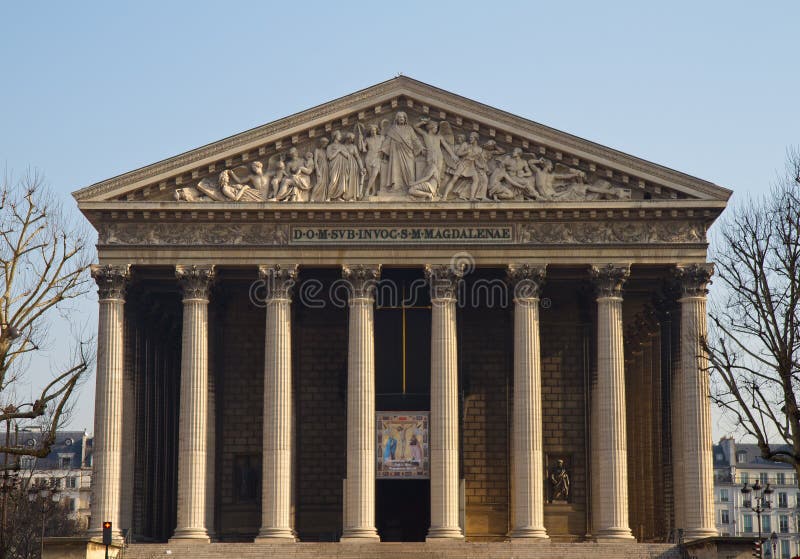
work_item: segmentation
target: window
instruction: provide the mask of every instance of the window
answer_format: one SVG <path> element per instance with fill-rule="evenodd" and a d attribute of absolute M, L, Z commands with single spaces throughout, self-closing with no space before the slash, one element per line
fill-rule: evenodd
<path fill-rule="evenodd" d="M 788 500 L 787 493 L 783 492 L 779 492 L 778 495 L 778 506 L 781 508 L 787 508 L 788 506 Z"/>
<path fill-rule="evenodd" d="M 771 522 L 771 516 L 768 514 L 766 514 L 762 516 L 762 533 L 768 533 L 772 531 Z"/>
<path fill-rule="evenodd" d="M 779 529 L 780 533 L 788 533 L 789 531 L 789 519 L 788 515 L 780 515 L 779 518 Z"/>
<path fill-rule="evenodd" d="M 71 457 L 60 457 L 60 461 L 59 459 L 61 469 L 69 469 L 71 466 Z"/>
<path fill-rule="evenodd" d="M 749 483 L 749 473 L 747 472 L 742 472 L 740 475 L 740 480 L 742 484 Z"/>
<path fill-rule="evenodd" d="M 68 489 L 76 489 L 77 487 L 77 478 L 74 476 L 72 476 L 67 478 L 66 483 Z"/>
<path fill-rule="evenodd" d="M 790 541 L 786 539 L 782 539 L 784 540 L 780 540 L 780 555 L 781 559 L 790 559 Z"/>
<path fill-rule="evenodd" d="M 728 502 L 729 500 L 729 494 L 728 489 L 724 488 L 720 490 L 720 501 L 723 502 Z"/>
<path fill-rule="evenodd" d="M 74 498 L 70 498 L 69 501 L 69 511 L 71 512 L 75 512 L 76 510 L 76 503 Z"/>
<path fill-rule="evenodd" d="M 769 481 L 768 475 L 766 472 L 762 472 L 759 474 L 761 485 L 766 486 L 766 485 Z"/>
<path fill-rule="evenodd" d="M 725 525 L 729 524 L 729 511 L 727 510 L 721 510 L 721 524 L 725 524 Z"/>
<path fill-rule="evenodd" d="M 56 489 L 61 489 L 62 487 L 62 478 L 50 478 L 50 482 L 51 488 Z"/>
<path fill-rule="evenodd" d="M 736 454 L 736 462 L 739 463 L 744 463 L 746 459 L 746 452 L 744 451 L 738 451 Z"/>
<path fill-rule="evenodd" d="M 776 474 L 776 483 L 780 485 L 785 485 L 786 481 L 785 477 L 785 473 L 780 473 Z"/>
<path fill-rule="evenodd" d="M 753 516 L 748 514 L 744 514 L 746 515 L 743 515 L 743 531 L 746 532 L 753 532 Z"/>

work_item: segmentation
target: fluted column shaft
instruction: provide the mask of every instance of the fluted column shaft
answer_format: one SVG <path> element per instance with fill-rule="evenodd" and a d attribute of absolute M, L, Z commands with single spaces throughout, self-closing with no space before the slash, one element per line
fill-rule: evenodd
<path fill-rule="evenodd" d="M 597 507 L 595 534 L 598 540 L 633 540 L 629 524 L 626 424 L 625 384 L 622 314 L 622 286 L 629 274 L 628 267 L 615 267 L 610 265 L 603 268 L 593 268 L 592 273 L 597 289 L 597 362 L 598 376 L 594 404 L 597 408 L 597 439 L 594 446 L 598 471 L 593 473 L 593 506 Z"/>
<path fill-rule="evenodd" d="M 512 537 L 546 539 L 547 535 L 544 525 L 544 500 L 541 371 L 539 324 L 539 296 L 545 270 L 524 264 L 509 266 L 508 274 L 514 288 L 514 381 L 512 437 L 512 485 L 514 489 Z"/>
<path fill-rule="evenodd" d="M 463 274 L 463 267 L 453 266 L 426 266 L 426 274 L 431 286 L 432 320 L 431 341 L 431 392 L 430 441 L 431 463 L 431 523 L 427 539 L 462 539 L 463 534 L 459 521 L 458 376 L 456 315 L 457 285 Z"/>
<path fill-rule="evenodd" d="M 380 276 L 380 266 L 359 266 L 343 267 L 343 278 L 348 281 L 350 289 L 349 308 L 347 408 L 347 476 L 343 534 L 342 541 L 358 542 L 379 540 L 375 524 L 375 374 L 373 308 L 375 283 Z"/>
<path fill-rule="evenodd" d="M 296 538 L 291 526 L 292 432 L 292 372 L 291 343 L 291 292 L 297 277 L 297 266 L 263 266 L 259 268 L 260 276 L 266 287 L 266 326 L 263 422 L 262 525 L 255 541 L 294 542 Z"/>
<path fill-rule="evenodd" d="M 183 291 L 183 311 L 180 391 L 177 518 L 176 527 L 172 540 L 210 541 L 206 525 L 206 512 L 208 420 L 208 303 L 210 285 L 214 276 L 214 266 L 176 266 L 176 274 Z"/>
<path fill-rule="evenodd" d="M 98 285 L 99 299 L 98 334 L 94 438 L 93 449 L 93 468 L 90 536 L 100 536 L 102 532 L 102 522 L 111 521 L 115 539 L 121 539 L 120 510 L 122 463 L 121 459 L 123 420 L 124 317 L 125 289 L 130 273 L 130 266 L 92 266 L 91 272 Z"/>
<path fill-rule="evenodd" d="M 716 536 L 713 490 L 712 439 L 710 409 L 709 384 L 707 357 L 700 342 L 707 335 L 706 308 L 706 288 L 713 270 L 710 265 L 704 266 L 695 265 L 678 269 L 684 295 L 679 299 L 681 310 L 681 334 L 680 357 L 683 382 L 683 424 L 682 449 L 684 473 L 684 496 L 692 496 L 684 502 L 685 519 L 685 538 L 690 539 Z"/>

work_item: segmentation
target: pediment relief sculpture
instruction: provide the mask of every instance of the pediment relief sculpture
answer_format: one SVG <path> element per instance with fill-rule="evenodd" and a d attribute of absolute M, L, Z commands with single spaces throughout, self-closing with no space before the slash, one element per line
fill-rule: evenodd
<path fill-rule="evenodd" d="M 614 184 L 591 173 L 482 136 L 479 132 L 425 115 L 417 115 L 412 123 L 408 111 L 398 111 L 390 118 L 382 118 L 332 130 L 328 135 L 301 143 L 286 150 L 244 165 L 226 167 L 215 176 L 204 177 L 191 186 L 175 188 L 174 200 L 193 202 L 301 202 L 416 201 L 536 201 L 624 200 L 631 198 L 631 189 Z"/>

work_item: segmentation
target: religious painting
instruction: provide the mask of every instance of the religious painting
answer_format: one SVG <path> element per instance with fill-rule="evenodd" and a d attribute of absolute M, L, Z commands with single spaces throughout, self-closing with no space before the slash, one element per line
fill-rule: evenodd
<path fill-rule="evenodd" d="M 570 476 L 571 460 L 571 456 L 567 454 L 548 454 L 546 456 L 546 493 L 548 503 L 569 503 L 571 500 L 571 481 Z"/>
<path fill-rule="evenodd" d="M 430 413 L 417 411 L 409 412 L 396 411 L 392 412 L 380 411 L 377 414 L 377 460 L 376 477 L 380 479 L 428 479 L 430 475 L 429 443 L 428 422 Z"/>

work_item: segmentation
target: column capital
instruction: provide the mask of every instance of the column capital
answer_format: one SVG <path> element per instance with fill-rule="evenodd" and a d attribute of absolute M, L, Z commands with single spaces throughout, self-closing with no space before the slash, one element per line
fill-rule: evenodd
<path fill-rule="evenodd" d="M 265 284 L 266 294 L 266 300 L 283 299 L 290 299 L 292 290 L 297 280 L 298 264 L 276 264 L 274 265 L 261 265 L 258 267 L 259 277 Z"/>
<path fill-rule="evenodd" d="M 130 263 L 123 265 L 91 265 L 90 270 L 91 275 L 98 285 L 99 300 L 107 300 L 111 299 L 124 300 L 128 282 L 130 278 Z"/>
<path fill-rule="evenodd" d="M 603 266 L 594 265 L 590 267 L 590 275 L 596 289 L 597 294 L 597 298 L 621 297 L 623 285 L 627 280 L 630 275 L 630 265 L 617 265 L 609 263 Z"/>
<path fill-rule="evenodd" d="M 215 277 L 215 265 L 176 265 L 175 270 L 175 274 L 183 292 L 183 300 L 196 299 L 203 299 L 207 300 L 209 297 L 209 289 Z"/>
<path fill-rule="evenodd" d="M 714 271 L 713 264 L 708 263 L 704 264 L 693 264 L 686 266 L 675 266 L 674 275 L 681 288 L 681 298 L 686 297 L 704 297 L 709 292 L 707 287 L 711 282 L 711 277 Z"/>
<path fill-rule="evenodd" d="M 356 265 L 342 265 L 342 277 L 348 284 L 351 300 L 356 299 L 373 299 L 376 285 L 380 278 L 381 268 L 381 264 L 358 264 Z"/>
<path fill-rule="evenodd" d="M 546 271 L 546 266 L 537 266 L 527 263 L 513 263 L 508 265 L 507 270 L 507 277 L 514 290 L 514 300 L 520 302 L 538 299 L 545 281 Z"/>
<path fill-rule="evenodd" d="M 449 264 L 425 265 L 425 276 L 430 286 L 431 301 L 443 299 L 457 299 L 457 288 L 465 273 L 465 263 L 451 263 Z"/>

